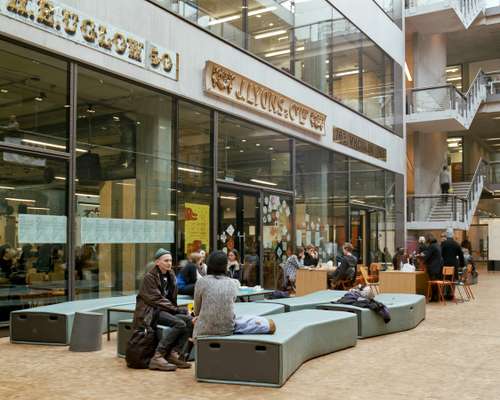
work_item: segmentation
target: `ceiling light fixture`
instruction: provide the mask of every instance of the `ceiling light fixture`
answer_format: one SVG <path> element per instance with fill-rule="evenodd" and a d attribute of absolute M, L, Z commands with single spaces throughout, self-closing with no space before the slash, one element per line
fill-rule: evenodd
<path fill-rule="evenodd" d="M 35 140 L 27 139 L 23 139 L 20 141 L 25 143 L 49 147 L 53 148 L 58 149 L 66 150 L 66 147 L 62 145 L 53 144 Z M 86 153 L 87 151 L 83 149 L 77 148 L 76 151 Z"/>
<path fill-rule="evenodd" d="M 500 140 L 500 136 L 499 138 L 490 138 L 484 139 L 487 141 L 493 141 Z"/>
<path fill-rule="evenodd" d="M 0 92 L 3 93 L 8 93 L 8 89 L 2 88 L 1 90 L 0 88 Z"/>
<path fill-rule="evenodd" d="M 356 70 L 341 71 L 343 72 L 334 73 L 333 76 L 335 77 L 339 77 L 353 75 L 359 74 L 359 69 L 354 69 Z"/>
<path fill-rule="evenodd" d="M 404 66 L 405 71 L 406 79 L 411 82 L 413 81 L 412 77 L 410 73 L 410 71 L 406 62 L 405 60 L 405 68 Z"/>
<path fill-rule="evenodd" d="M 233 200 L 237 200 L 237 197 L 233 196 L 222 196 L 221 194 L 220 198 L 222 199 Z"/>
<path fill-rule="evenodd" d="M 36 97 L 33 99 L 39 102 L 41 102 L 47 97 L 45 93 L 44 92 L 40 92 L 40 94 Z"/>
<path fill-rule="evenodd" d="M 271 52 L 264 54 L 264 58 L 265 56 L 267 58 L 276 56 L 281 55 L 289 54 L 291 50 L 287 49 L 286 50 L 282 50 Z"/>
<path fill-rule="evenodd" d="M 42 207 L 36 207 L 28 206 L 27 209 L 30 210 L 46 211 L 50 211 L 50 208 Z"/>
<path fill-rule="evenodd" d="M 166 215 L 170 216 L 174 216 L 175 218 L 176 214 L 174 213 L 169 213 Z"/>
<path fill-rule="evenodd" d="M 275 30 L 277 31 L 273 31 L 260 34 L 254 36 L 254 38 L 258 40 L 259 39 L 267 38 L 277 36 L 286 33 L 286 30 Z"/>
<path fill-rule="evenodd" d="M 95 113 L 95 109 L 93 108 L 92 104 L 89 104 L 86 111 L 87 113 L 91 113 L 91 114 Z"/>
<path fill-rule="evenodd" d="M 447 77 L 447 82 L 458 81 L 462 80 L 462 77 L 449 77 L 448 79 Z"/>
<path fill-rule="evenodd" d="M 277 186 L 277 184 L 272 182 L 256 179 L 250 179 L 251 182 L 252 180 L 252 182 L 266 185 L 273 186 Z"/>
<path fill-rule="evenodd" d="M 271 7 L 267 7 L 256 10 L 250 11 L 248 12 L 248 16 L 257 16 L 261 14 L 276 10 L 276 7 L 272 6 Z"/>
<path fill-rule="evenodd" d="M 32 199 L 15 198 L 5 197 L 5 200 L 16 202 L 21 202 L 34 203 L 37 201 Z"/>
<path fill-rule="evenodd" d="M 181 171 L 190 172 L 194 173 L 201 174 L 203 171 L 195 169 L 182 167 L 178 167 L 177 169 Z"/>
<path fill-rule="evenodd" d="M 236 20 L 240 18 L 240 15 L 233 15 L 231 16 L 230 16 L 218 19 L 215 19 L 207 23 L 209 24 L 206 25 L 211 26 L 219 24 Z"/>
<path fill-rule="evenodd" d="M 14 190 L 15 188 L 16 187 L 6 186 L 0 186 L 0 189 L 9 190 Z"/>

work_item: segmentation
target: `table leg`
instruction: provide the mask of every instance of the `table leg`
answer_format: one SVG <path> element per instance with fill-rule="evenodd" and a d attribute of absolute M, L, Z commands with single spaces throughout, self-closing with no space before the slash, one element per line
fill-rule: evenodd
<path fill-rule="evenodd" d="M 107 341 L 110 341 L 110 311 L 109 309 L 105 310 L 107 311 Z"/>

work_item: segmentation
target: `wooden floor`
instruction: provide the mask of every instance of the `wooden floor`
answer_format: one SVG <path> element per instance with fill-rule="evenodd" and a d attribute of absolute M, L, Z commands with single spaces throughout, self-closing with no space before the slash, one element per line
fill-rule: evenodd
<path fill-rule="evenodd" d="M 0 339 L 0 400 L 35 399 L 39 400 L 96 399 L 110 400 L 195 399 L 313 399 L 363 399 L 440 400 L 459 399 L 500 400 L 500 273 L 483 272 L 480 276 L 480 284 L 473 287 L 478 300 L 462 304 L 428 305 L 426 320 L 412 331 L 358 341 L 357 347 L 312 360 L 303 365 L 281 389 L 275 389 L 230 385 L 203 384 L 195 382 L 193 369 L 171 373 L 127 369 L 123 360 L 116 357 L 116 337 L 105 343 L 103 350 L 95 353 L 71 353 L 64 347 L 28 345 L 11 345 L 6 338 Z"/>

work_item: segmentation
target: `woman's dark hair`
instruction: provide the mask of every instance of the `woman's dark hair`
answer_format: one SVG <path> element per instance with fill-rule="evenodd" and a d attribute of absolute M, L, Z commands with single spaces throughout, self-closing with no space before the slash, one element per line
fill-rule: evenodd
<path fill-rule="evenodd" d="M 234 254 L 236 259 L 238 260 L 239 258 L 239 254 L 237 250 L 235 249 L 230 249 L 232 250 L 228 251 L 228 255 L 229 253 L 233 253 Z"/>
<path fill-rule="evenodd" d="M 436 238 L 435 237 L 432 233 L 429 233 L 425 234 L 425 236 L 426 242 L 430 244 L 433 243 L 437 242 Z"/>
<path fill-rule="evenodd" d="M 209 256 L 207 260 L 207 275 L 226 275 L 228 260 L 227 255 L 222 251 L 213 251 Z"/>

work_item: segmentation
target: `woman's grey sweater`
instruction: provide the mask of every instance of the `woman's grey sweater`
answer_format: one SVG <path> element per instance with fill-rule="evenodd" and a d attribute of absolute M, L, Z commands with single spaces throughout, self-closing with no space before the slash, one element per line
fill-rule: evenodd
<path fill-rule="evenodd" d="M 233 333 L 235 316 L 234 311 L 234 303 L 237 297 L 238 289 L 240 285 L 238 281 L 228 277 L 220 275 L 216 276 L 212 275 L 207 275 L 206 277 L 197 280 L 195 287 L 194 298 L 194 310 L 195 314 L 198 318 L 194 326 L 193 337 L 208 335 L 230 335 Z"/>

